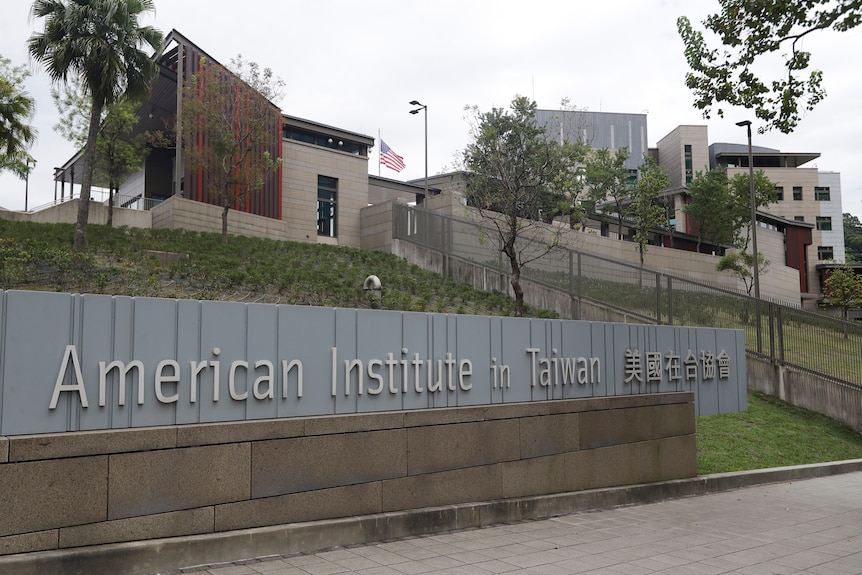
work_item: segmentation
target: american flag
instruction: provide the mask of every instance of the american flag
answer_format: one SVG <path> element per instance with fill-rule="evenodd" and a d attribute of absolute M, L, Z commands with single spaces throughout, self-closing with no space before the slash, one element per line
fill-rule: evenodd
<path fill-rule="evenodd" d="M 397 172 L 401 171 L 406 167 L 403 157 L 397 154 L 381 139 L 380 160 L 381 164 Z"/>

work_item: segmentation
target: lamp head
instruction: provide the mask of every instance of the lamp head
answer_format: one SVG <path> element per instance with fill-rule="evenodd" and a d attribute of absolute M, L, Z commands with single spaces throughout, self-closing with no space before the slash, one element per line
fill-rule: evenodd
<path fill-rule="evenodd" d="M 411 114 L 416 114 L 420 111 L 419 109 L 415 109 L 408 112 Z"/>
<path fill-rule="evenodd" d="M 737 122 L 736 125 L 741 127 L 744 126 L 749 126 L 753 123 L 749 120 L 742 120 L 744 121 Z"/>
<path fill-rule="evenodd" d="M 408 103 L 411 105 L 416 106 L 421 106 L 421 105 L 418 101 L 414 100 Z"/>

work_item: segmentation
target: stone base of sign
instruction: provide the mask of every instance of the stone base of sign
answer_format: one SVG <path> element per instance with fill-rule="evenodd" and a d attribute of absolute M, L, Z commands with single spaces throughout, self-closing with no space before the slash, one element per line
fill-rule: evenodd
<path fill-rule="evenodd" d="M 0 556 L 198 534 L 217 534 L 237 530 L 475 502 L 501 500 L 696 477 L 695 414 L 693 393 L 660 394 L 396 412 L 0 438 Z"/>

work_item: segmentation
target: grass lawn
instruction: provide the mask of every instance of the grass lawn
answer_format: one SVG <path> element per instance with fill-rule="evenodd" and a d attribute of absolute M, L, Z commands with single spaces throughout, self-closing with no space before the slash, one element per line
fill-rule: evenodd
<path fill-rule="evenodd" d="M 700 475 L 862 458 L 862 435 L 828 417 L 790 405 L 770 396 L 750 391 L 748 395 L 748 408 L 746 412 L 699 417 L 697 421 L 697 449 L 698 471 Z"/>

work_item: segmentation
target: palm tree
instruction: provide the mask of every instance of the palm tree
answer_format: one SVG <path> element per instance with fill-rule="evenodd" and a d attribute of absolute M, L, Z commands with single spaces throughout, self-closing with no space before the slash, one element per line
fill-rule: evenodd
<path fill-rule="evenodd" d="M 123 95 L 138 97 L 145 95 L 157 71 L 157 66 L 154 60 L 140 49 L 144 44 L 155 50 L 161 47 L 162 34 L 152 26 L 139 26 L 139 18 L 142 14 L 155 11 L 153 0 L 34 0 L 31 12 L 33 18 L 45 18 L 44 30 L 31 36 L 28 42 L 29 52 L 34 59 L 44 64 L 53 81 L 65 83 L 70 76 L 77 76 L 82 79 L 92 101 L 88 133 L 83 156 L 85 166 L 78 210 L 74 244 L 79 249 L 86 246 L 86 234 L 97 137 L 103 109 Z"/>
<path fill-rule="evenodd" d="M 29 171 L 27 162 L 33 160 L 26 151 L 35 138 L 37 132 L 26 122 L 32 117 L 35 110 L 34 100 L 25 92 L 23 85 L 24 81 L 29 74 L 23 66 L 13 67 L 8 59 L 0 56 L 0 170 L 9 169 L 23 178 L 25 169 Z"/>

